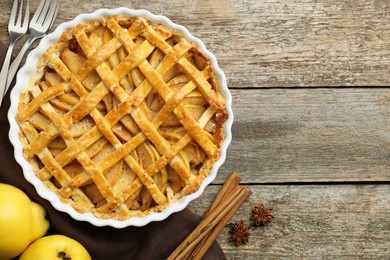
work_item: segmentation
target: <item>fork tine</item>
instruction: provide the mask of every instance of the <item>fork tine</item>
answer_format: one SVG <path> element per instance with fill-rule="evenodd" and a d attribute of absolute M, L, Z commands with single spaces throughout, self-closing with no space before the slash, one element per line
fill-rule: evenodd
<path fill-rule="evenodd" d="M 29 0 L 26 1 L 26 8 L 23 8 L 23 6 L 24 0 L 20 0 L 19 14 L 18 17 L 16 25 L 17 27 L 21 27 L 22 26 L 27 28 L 28 24 L 29 16 Z M 25 14 L 23 21 L 23 25 L 21 25 L 21 23 L 23 15 L 23 11 L 24 9 L 26 10 L 24 16 Z"/>
<path fill-rule="evenodd" d="M 47 15 L 46 14 L 45 22 L 44 20 L 43 25 L 45 29 L 46 30 L 51 27 L 56 16 L 58 12 L 59 4 L 58 5 L 57 0 L 56 0 L 51 4 L 50 9 Z"/>
<path fill-rule="evenodd" d="M 29 0 L 26 0 L 26 8 L 23 8 L 23 1 L 25 0 L 20 0 L 19 11 L 17 15 L 19 0 L 14 0 L 8 25 L 8 30 L 10 37 L 10 41 L 6 55 L 2 67 L 0 74 L 0 93 L 2 93 L 2 97 L 6 93 L 9 73 L 9 69 L 12 52 L 16 41 L 26 33 L 27 29 L 29 12 L 30 12 L 29 7 Z M 23 27 L 21 24 L 23 14 L 23 10 L 25 10 L 25 17 L 23 21 Z M 15 25 L 15 16 L 18 15 L 18 19 Z M 0 98 L 0 106 L 2 102 L 2 98 Z M 24 22 L 27 20 L 27 23 Z"/>
<path fill-rule="evenodd" d="M 54 13 L 52 17 L 52 20 L 50 24 L 49 28 L 51 28 L 53 24 L 58 13 L 60 4 L 58 3 L 57 2 L 56 7 Z"/>
<path fill-rule="evenodd" d="M 46 2 L 45 0 L 45 4 L 41 12 L 41 14 L 38 19 L 37 23 L 39 24 L 43 24 L 44 21 L 51 3 L 51 0 L 47 0 Z"/>
<path fill-rule="evenodd" d="M 20 1 L 19 14 L 17 20 L 16 26 L 19 27 L 21 26 L 21 21 L 23 9 L 23 0 Z"/>
<path fill-rule="evenodd" d="M 11 11 L 10 20 L 11 21 L 13 21 L 12 24 L 15 24 L 15 18 L 17 11 L 18 4 L 18 0 L 14 0 L 13 6 Z"/>
<path fill-rule="evenodd" d="M 47 0 L 41 0 L 38 6 L 32 19 L 32 21 L 37 21 L 40 16 L 44 5 L 46 1 Z"/>
<path fill-rule="evenodd" d="M 14 0 L 13 6 L 12 8 L 8 27 L 10 31 L 11 27 L 14 30 L 15 27 L 20 28 L 20 27 L 27 28 L 28 26 L 29 19 L 30 5 L 29 0 L 26 0 L 26 4 L 25 2 L 26 7 L 24 7 L 24 0 Z M 23 11 L 24 13 L 23 25 L 20 23 L 22 23 Z"/>
<path fill-rule="evenodd" d="M 24 19 L 23 23 L 23 27 L 26 27 L 27 28 L 29 22 L 30 8 L 30 0 L 27 0 L 26 3 L 26 10 Z"/>

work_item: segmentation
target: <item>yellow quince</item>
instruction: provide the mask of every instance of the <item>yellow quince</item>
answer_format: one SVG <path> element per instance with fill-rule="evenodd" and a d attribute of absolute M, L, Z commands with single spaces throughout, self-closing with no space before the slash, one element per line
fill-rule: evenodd
<path fill-rule="evenodd" d="M 49 228 L 49 221 L 45 219 L 46 211 L 42 206 L 30 200 L 30 198 L 21 190 L 11 185 L 0 183 L 0 260 L 13 258 L 21 254 L 27 247 L 30 243 L 43 236 L 44 236 Z"/>
<path fill-rule="evenodd" d="M 91 260 L 91 256 L 81 243 L 69 237 L 62 235 L 55 235 L 45 236 L 35 241 L 30 245 L 27 248 L 22 254 L 18 260 L 38 260 L 36 259 L 53 260 Z"/>

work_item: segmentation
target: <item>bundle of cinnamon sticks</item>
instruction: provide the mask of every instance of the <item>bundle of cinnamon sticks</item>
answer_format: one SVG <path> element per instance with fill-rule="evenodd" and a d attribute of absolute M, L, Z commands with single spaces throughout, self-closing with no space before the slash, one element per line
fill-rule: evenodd
<path fill-rule="evenodd" d="M 179 259 L 201 259 L 226 225 L 245 200 L 253 193 L 245 187 L 239 185 L 241 181 L 240 177 L 236 172 L 232 172 L 225 182 L 221 189 L 215 198 L 212 204 L 199 224 L 176 249 L 168 258 L 168 260 Z"/>

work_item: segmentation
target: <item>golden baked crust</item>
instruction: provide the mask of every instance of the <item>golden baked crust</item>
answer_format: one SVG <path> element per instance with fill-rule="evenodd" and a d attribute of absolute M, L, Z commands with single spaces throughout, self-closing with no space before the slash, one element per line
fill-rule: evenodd
<path fill-rule="evenodd" d="M 209 60 L 199 49 L 179 32 L 160 24 L 154 24 L 140 17 L 107 16 L 75 27 L 64 32 L 57 43 L 48 48 L 37 64 L 37 72 L 29 81 L 29 87 L 21 94 L 16 119 L 21 129 L 20 138 L 22 142 L 24 157 L 31 163 L 38 178 L 64 202 L 69 204 L 79 212 L 93 212 L 96 217 L 122 220 L 161 211 L 169 204 L 197 190 L 219 156 L 221 143 L 224 137 L 222 126 L 227 116 L 224 98 Z"/>

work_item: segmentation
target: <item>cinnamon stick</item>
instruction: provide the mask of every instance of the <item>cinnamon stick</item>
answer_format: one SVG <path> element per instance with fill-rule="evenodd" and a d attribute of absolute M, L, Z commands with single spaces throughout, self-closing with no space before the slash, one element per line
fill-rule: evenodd
<path fill-rule="evenodd" d="M 212 204 L 209 208 L 205 215 L 206 216 L 219 205 L 221 201 L 225 199 L 239 184 L 241 182 L 241 178 L 237 173 L 233 171 L 228 177 L 217 195 L 214 199 Z"/>
<path fill-rule="evenodd" d="M 227 223 L 237 210 L 248 197 L 251 193 L 251 191 L 245 187 L 239 186 L 240 178 L 237 173 L 233 172 L 226 181 L 202 220 L 189 236 L 184 240 L 168 258 L 169 259 L 176 259 L 201 258 L 211 245 Z"/>
<path fill-rule="evenodd" d="M 248 189 L 248 191 L 244 197 L 240 198 L 239 202 L 233 206 L 231 210 L 226 214 L 214 228 L 195 248 L 191 254 L 189 255 L 188 259 L 201 259 L 211 246 L 221 232 L 236 212 L 245 200 L 250 196 L 251 193 Z"/>
<path fill-rule="evenodd" d="M 215 228 L 212 232 L 211 232 L 202 240 L 198 244 L 191 254 L 186 257 L 188 259 L 197 259 L 201 258 L 207 251 L 211 245 L 230 219 L 234 214 L 240 206 L 242 202 L 238 204 L 230 211 L 228 213 Z M 241 178 L 237 173 L 233 171 L 226 180 L 224 184 L 215 198 L 212 204 L 208 210 L 205 215 L 206 216 L 219 205 L 221 201 L 225 200 L 228 195 L 240 184 Z"/>

